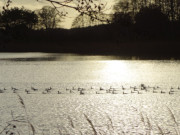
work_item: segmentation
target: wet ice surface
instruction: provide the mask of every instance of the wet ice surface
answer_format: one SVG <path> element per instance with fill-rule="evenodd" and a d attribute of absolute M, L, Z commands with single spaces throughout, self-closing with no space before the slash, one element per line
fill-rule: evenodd
<path fill-rule="evenodd" d="M 32 127 L 27 125 L 27 121 L 33 125 L 36 135 L 73 135 L 77 134 L 90 135 L 96 134 L 101 135 L 113 135 L 120 134 L 124 135 L 144 134 L 167 134 L 174 135 L 179 134 L 180 114 L 180 81 L 179 77 L 180 73 L 180 61 L 135 61 L 114 59 L 97 56 L 74 56 L 54 55 L 50 57 L 48 54 L 35 54 L 29 53 L 27 54 L 4 54 L 0 55 L 0 116 L 0 134 L 5 135 L 13 132 L 17 134 L 24 135 L 32 134 Z M 14 124 L 16 127 L 9 126 L 6 130 L 2 130 L 9 124 Z M 18 95 L 23 99 L 24 107 Z"/>

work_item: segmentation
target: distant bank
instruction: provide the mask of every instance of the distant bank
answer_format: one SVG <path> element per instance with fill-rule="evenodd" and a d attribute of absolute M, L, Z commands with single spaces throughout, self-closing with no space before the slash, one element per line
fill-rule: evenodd
<path fill-rule="evenodd" d="M 93 55 L 115 55 L 122 56 L 130 60 L 134 56 L 141 59 L 180 59 L 180 52 L 179 54 L 180 46 L 180 31 L 179 27 L 168 27 L 168 29 L 157 30 L 155 29 L 151 30 L 143 29 L 140 32 L 135 25 L 126 27 L 122 27 L 118 25 L 109 24 L 107 25 L 100 25 L 91 27 L 81 28 L 76 28 L 68 30 L 66 29 L 31 30 L 25 29 L 20 29 L 0 30 L 0 52 L 43 52 L 66 53 L 88 54 Z"/>
<path fill-rule="evenodd" d="M 48 42 L 39 42 L 35 43 L 23 42 L 17 42 L 1 43 L 0 46 L 0 52 L 41 52 L 62 53 L 73 53 L 85 55 L 87 54 L 90 55 L 112 55 L 121 56 L 125 59 L 176 59 L 180 60 L 180 52 L 179 54 L 180 46 L 180 41 L 152 41 L 120 42 L 116 41 L 96 42 L 76 42 L 69 41 L 60 43 Z"/>

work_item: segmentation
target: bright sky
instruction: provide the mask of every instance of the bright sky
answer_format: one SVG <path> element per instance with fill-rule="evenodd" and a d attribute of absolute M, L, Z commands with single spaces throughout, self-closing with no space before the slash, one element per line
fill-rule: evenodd
<path fill-rule="evenodd" d="M 40 9 L 44 6 L 50 5 L 51 4 L 45 1 L 47 0 L 37 0 L 39 1 L 35 0 L 12 0 L 11 7 L 22 7 L 22 6 L 28 9 L 35 10 Z M 78 14 L 75 10 L 69 9 L 65 9 L 68 11 L 68 15 L 61 24 L 62 27 L 66 28 L 70 28 L 73 20 Z M 114 0 L 101 0 L 102 2 L 106 2 L 107 4 L 107 9 L 109 9 L 108 11 L 110 12 L 112 8 L 112 6 L 114 2 Z M 0 0 L 0 7 L 2 10 L 2 6 L 3 7 L 6 0 Z"/>

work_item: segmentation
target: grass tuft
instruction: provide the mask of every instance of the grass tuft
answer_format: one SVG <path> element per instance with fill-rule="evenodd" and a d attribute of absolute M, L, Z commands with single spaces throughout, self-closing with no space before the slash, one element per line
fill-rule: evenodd
<path fill-rule="evenodd" d="M 162 128 L 157 124 L 155 125 L 157 126 L 159 133 L 157 134 L 164 135 L 166 134 L 164 133 Z"/>
<path fill-rule="evenodd" d="M 30 130 L 29 129 L 29 135 L 30 135 L 30 131 L 32 132 L 32 135 L 35 135 L 35 128 L 34 127 L 29 120 L 27 113 L 26 107 L 24 101 L 20 95 L 18 94 L 17 94 L 19 101 L 25 111 L 26 119 L 27 120 L 24 119 L 27 124 L 28 124 L 28 128 L 32 129 Z"/>
<path fill-rule="evenodd" d="M 167 107 L 167 109 L 169 112 L 172 119 L 177 126 L 178 126 L 177 120 L 176 120 L 175 116 L 169 107 Z"/>
<path fill-rule="evenodd" d="M 88 122 L 93 130 L 94 134 L 95 135 L 97 135 L 97 131 L 96 131 L 95 127 L 92 122 L 85 113 L 84 115 L 85 117 Z"/>
<path fill-rule="evenodd" d="M 69 116 L 68 115 L 68 119 L 72 128 L 75 128 L 72 118 Z"/>
<path fill-rule="evenodd" d="M 112 119 L 107 115 L 108 121 L 109 119 L 110 124 L 108 124 L 108 128 L 110 131 L 110 127 L 114 130 Z"/>

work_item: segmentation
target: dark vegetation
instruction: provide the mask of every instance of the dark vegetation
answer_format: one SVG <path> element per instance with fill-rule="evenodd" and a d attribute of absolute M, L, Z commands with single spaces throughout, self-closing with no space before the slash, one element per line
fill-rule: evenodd
<path fill-rule="evenodd" d="M 35 51 L 50 52 L 90 54 L 119 55 L 130 57 L 135 56 L 147 59 L 152 58 L 175 58 L 180 59 L 179 51 L 178 51 L 180 44 L 180 2 L 176 0 L 157 0 L 153 2 L 146 0 L 132 0 L 124 2 L 120 1 L 115 4 L 113 8 L 114 9 L 114 13 L 110 15 L 103 14 L 99 14 L 95 17 L 104 18 L 108 21 L 106 23 L 85 14 L 80 14 L 74 21 L 72 25 L 72 29 L 65 29 L 59 28 L 59 24 L 62 20 L 63 17 L 53 8 L 49 7 L 44 7 L 38 11 L 32 11 L 21 8 L 14 8 L 7 10 L 3 10 L 0 15 L 0 51 L 3 52 L 9 51 L 13 52 L 30 51 Z"/>

